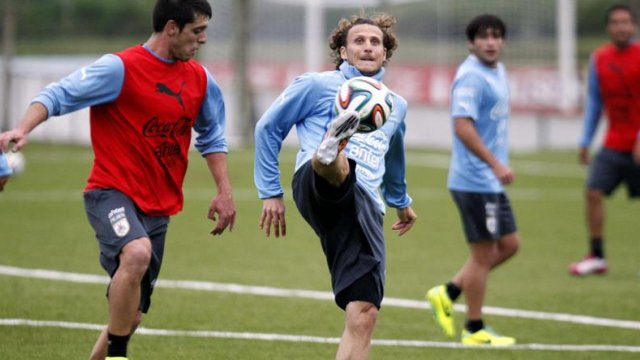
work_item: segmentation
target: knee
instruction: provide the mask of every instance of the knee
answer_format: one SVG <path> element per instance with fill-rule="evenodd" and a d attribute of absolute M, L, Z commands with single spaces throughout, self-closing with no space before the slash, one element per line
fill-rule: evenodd
<path fill-rule="evenodd" d="M 514 234 L 511 236 L 507 236 L 500 246 L 500 251 L 505 255 L 510 256 L 508 257 L 515 255 L 519 249 L 520 245 L 520 240 L 518 236 Z"/>
<path fill-rule="evenodd" d="M 376 323 L 379 311 L 376 306 L 370 303 L 368 303 L 362 307 L 362 308 L 351 320 L 350 326 L 355 332 L 360 333 L 371 333 Z"/>
<path fill-rule="evenodd" d="M 130 242 L 124 247 L 120 256 L 120 267 L 130 271 L 145 273 L 146 270 L 150 262 L 152 254 L 150 241 L 146 238 L 142 238 Z"/>
<path fill-rule="evenodd" d="M 590 204 L 594 205 L 602 203 L 603 195 L 602 191 L 594 189 L 587 189 L 585 194 L 587 202 Z"/>

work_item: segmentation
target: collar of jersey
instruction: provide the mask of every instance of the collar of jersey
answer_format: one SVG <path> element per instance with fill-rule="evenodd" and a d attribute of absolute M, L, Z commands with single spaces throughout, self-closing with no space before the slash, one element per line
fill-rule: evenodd
<path fill-rule="evenodd" d="M 357 69 L 356 67 L 352 65 L 345 61 L 343 61 L 339 68 L 344 75 L 347 80 L 354 77 L 363 76 Z M 379 72 L 370 77 L 382 82 L 385 73 L 385 69 L 383 66 L 379 71 Z"/>

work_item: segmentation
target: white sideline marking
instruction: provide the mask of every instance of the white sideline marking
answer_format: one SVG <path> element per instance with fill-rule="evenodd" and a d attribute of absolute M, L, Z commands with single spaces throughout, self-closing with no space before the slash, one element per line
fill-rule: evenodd
<path fill-rule="evenodd" d="M 640 346 L 606 345 L 585 345 L 541 344 L 534 343 L 530 344 L 520 344 L 508 347 L 478 347 L 466 346 L 456 342 L 444 342 L 413 340 L 385 339 L 373 339 L 371 343 L 375 346 L 402 347 L 437 348 L 479 349 L 502 350 L 521 350 L 591 352 L 595 351 L 610 352 L 621 352 L 640 353 Z M 327 344 L 336 344 L 340 343 L 340 338 L 267 333 L 236 332 L 218 331 L 200 331 L 156 329 L 141 327 L 136 330 L 136 334 L 144 335 L 167 336 L 199 337 L 250 340 L 296 342 Z M 0 326 L 54 327 L 59 328 L 102 331 L 104 324 L 95 324 L 59 321 L 42 321 L 26 319 L 0 319 Z"/>
<path fill-rule="evenodd" d="M 334 297 L 331 292 L 296 289 L 286 289 L 270 287 L 199 281 L 161 280 L 157 282 L 156 287 L 171 288 L 253 295 L 264 296 L 297 298 L 333 301 Z M 564 322 L 595 326 L 600 326 L 640 330 L 640 321 L 620 320 L 580 315 L 534 311 L 485 306 L 482 312 L 492 315 L 519 318 Z M 106 276 L 76 273 L 39 269 L 29 269 L 0 265 L 0 275 L 44 279 L 80 283 L 107 284 L 110 279 Z M 386 297 L 383 301 L 383 306 L 420 309 L 430 309 L 430 305 L 425 301 Z M 466 312 L 466 306 L 461 304 L 455 304 L 454 309 L 459 312 Z"/>

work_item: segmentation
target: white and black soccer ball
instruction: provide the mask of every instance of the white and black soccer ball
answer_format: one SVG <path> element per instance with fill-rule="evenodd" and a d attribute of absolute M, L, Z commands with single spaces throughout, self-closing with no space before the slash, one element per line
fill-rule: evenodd
<path fill-rule="evenodd" d="M 373 78 L 361 76 L 352 78 L 343 83 L 336 94 L 335 103 L 336 112 L 341 113 L 347 110 L 352 110 L 358 113 L 360 118 L 360 124 L 357 132 L 369 132 L 374 131 L 381 127 L 387 120 L 391 114 L 393 107 L 392 95 L 388 88 L 382 83 Z"/>
<path fill-rule="evenodd" d="M 16 152 L 10 151 L 6 153 L 8 165 L 12 169 L 13 175 L 18 175 L 24 172 L 26 165 L 26 161 L 24 155 L 20 152 Z"/>

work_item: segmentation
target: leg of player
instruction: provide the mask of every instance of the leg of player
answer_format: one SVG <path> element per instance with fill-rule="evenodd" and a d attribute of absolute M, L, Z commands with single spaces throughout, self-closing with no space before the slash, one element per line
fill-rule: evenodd
<path fill-rule="evenodd" d="M 464 291 L 467 304 L 467 319 L 481 319 L 482 315 L 482 308 L 488 275 L 497 257 L 497 251 L 496 244 L 491 241 L 480 241 L 470 244 L 471 253 L 467 261 L 452 280 L 452 282 L 459 285 Z"/>
<path fill-rule="evenodd" d="M 351 301 L 346 308 L 346 322 L 345 327 L 336 356 L 336 360 L 352 360 L 367 359 L 370 351 L 370 347 L 371 339 L 378 314 L 378 310 L 374 304 L 363 301 Z"/>
<path fill-rule="evenodd" d="M 93 348 L 89 360 L 103 360 L 106 358 L 108 351 L 108 334 L 107 327 L 105 327 L 99 336 Z M 130 336 L 133 334 L 141 322 L 142 312 L 138 311 L 136 315 L 133 326 L 131 330 Z"/>
<path fill-rule="evenodd" d="M 151 258 L 151 243 L 149 238 L 139 238 L 125 245 L 120 255 L 120 264 L 113 277 L 109 289 L 109 312 L 108 335 L 109 344 L 108 349 L 108 356 L 126 357 L 127 344 L 139 310 L 141 294 L 140 289 L 141 282 L 148 268 Z"/>
<path fill-rule="evenodd" d="M 604 215 L 604 195 L 601 190 L 593 188 L 588 188 L 585 193 L 586 201 L 586 218 L 590 239 L 590 251 L 583 259 L 570 265 L 569 271 L 572 275 L 583 276 L 593 274 L 604 274 L 609 269 L 604 258 L 603 241 Z"/>
<path fill-rule="evenodd" d="M 347 143 L 349 138 L 355 133 L 359 125 L 359 115 L 354 111 L 350 110 L 346 110 L 330 122 L 327 130 L 322 141 L 318 147 L 313 157 L 314 161 L 325 165 L 329 165 L 336 160 L 339 153 L 343 150 Z"/>
<path fill-rule="evenodd" d="M 512 233 L 504 236 L 498 241 L 497 248 L 497 254 L 495 258 L 494 257 L 494 262 L 491 268 L 492 270 L 502 264 L 507 260 L 514 256 L 519 249 L 520 241 L 519 237 L 517 233 Z"/>
<path fill-rule="evenodd" d="M 359 119 L 357 113 L 349 110 L 344 112 L 330 122 L 327 130 L 322 141 L 312 159 L 312 167 L 317 174 L 328 181 L 333 186 L 338 187 L 343 184 L 349 174 L 350 169 L 348 161 L 342 152 L 349 139 L 357 130 L 359 123 Z"/>

